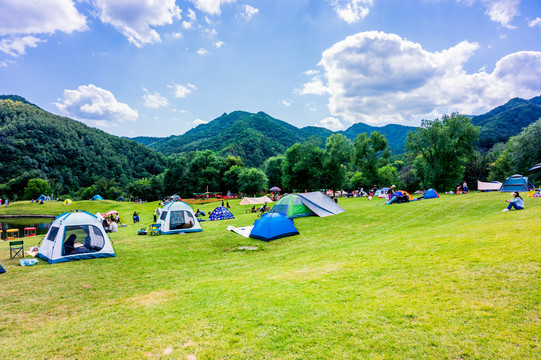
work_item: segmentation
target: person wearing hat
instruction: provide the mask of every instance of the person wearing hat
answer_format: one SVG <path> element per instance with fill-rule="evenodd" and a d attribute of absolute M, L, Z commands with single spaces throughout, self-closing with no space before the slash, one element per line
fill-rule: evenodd
<path fill-rule="evenodd" d="M 392 199 L 393 195 L 394 194 L 396 190 L 396 186 L 394 185 L 392 185 L 389 190 L 387 194 L 387 200 L 388 200 Z"/>
<path fill-rule="evenodd" d="M 520 196 L 518 192 L 513 192 L 513 196 L 514 198 L 510 200 L 504 200 L 509 203 L 509 204 L 506 209 L 502 210 L 502 212 L 510 211 L 513 206 L 516 210 L 520 210 L 524 209 L 524 201 Z"/>

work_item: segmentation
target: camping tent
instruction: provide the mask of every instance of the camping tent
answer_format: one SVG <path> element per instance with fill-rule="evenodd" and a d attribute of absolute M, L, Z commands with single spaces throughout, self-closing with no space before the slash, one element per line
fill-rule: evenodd
<path fill-rule="evenodd" d="M 72 200 L 70 199 L 65 199 L 63 203 L 63 205 L 70 205 L 72 202 Z"/>
<path fill-rule="evenodd" d="M 51 264 L 62 262 L 85 259 L 107 257 L 114 257 L 115 253 L 111 243 L 100 221 L 93 215 L 84 211 L 75 211 L 62 214 L 57 217 L 51 226 L 39 249 L 37 256 Z"/>
<path fill-rule="evenodd" d="M 210 221 L 221 220 L 234 219 L 233 215 L 227 208 L 223 206 L 218 206 L 220 207 L 215 208 L 209 216 L 208 220 Z"/>
<path fill-rule="evenodd" d="M 527 170 L 530 171 L 541 169 L 541 163 L 539 163 L 535 165 L 529 169 Z"/>
<path fill-rule="evenodd" d="M 515 192 L 513 191 L 521 192 L 525 192 L 536 189 L 535 188 L 531 181 L 529 181 L 528 177 L 524 177 L 521 175 L 516 174 L 507 178 L 503 183 L 499 191 L 502 192 Z"/>
<path fill-rule="evenodd" d="M 386 198 L 387 196 L 387 194 L 390 188 L 386 187 L 376 190 L 376 191 L 374 195 L 375 197 L 382 198 Z"/>
<path fill-rule="evenodd" d="M 260 205 L 272 202 L 272 199 L 265 195 L 266 196 L 252 198 L 246 197 L 245 196 L 239 204 L 240 205 Z"/>
<path fill-rule="evenodd" d="M 388 200 L 385 204 L 388 205 L 395 203 L 401 203 L 410 201 L 414 200 L 413 196 L 406 191 L 404 190 L 399 190 L 395 192 L 394 191 L 392 198 Z"/>
<path fill-rule="evenodd" d="M 125 198 L 121 196 L 117 198 L 116 201 L 119 202 L 125 202 Z"/>
<path fill-rule="evenodd" d="M 49 199 L 48 197 L 44 195 L 40 195 L 37 200 L 40 201 L 48 201 Z"/>
<path fill-rule="evenodd" d="M 2 263 L 0 263 L 0 275 L 1 273 L 5 273 L 7 272 L 4 267 Z"/>
<path fill-rule="evenodd" d="M 192 208 L 187 203 L 180 201 L 175 201 L 167 203 L 161 210 L 161 213 L 158 222 L 160 225 L 160 232 L 164 234 L 171 234 L 185 232 L 195 232 L 202 231 L 202 228 L 196 218 Z"/>
<path fill-rule="evenodd" d="M 93 201 L 97 201 L 104 200 L 102 196 L 100 195 L 96 195 L 98 194 L 94 195 L 91 199 Z"/>
<path fill-rule="evenodd" d="M 424 199 L 426 199 L 439 198 L 439 194 L 433 189 L 429 189 L 425 191 Z"/>
<path fill-rule="evenodd" d="M 270 212 L 273 213 L 279 212 L 285 215 L 289 218 L 293 218 L 316 215 L 322 217 L 337 214 L 346 211 L 327 196 L 321 192 L 311 192 L 307 193 L 287 194 L 274 205 Z"/>
<path fill-rule="evenodd" d="M 280 238 L 300 234 L 293 224 L 293 220 L 289 219 L 282 213 L 264 213 L 260 219 L 256 220 L 250 233 L 249 237 L 265 241 L 271 241 Z"/>
<path fill-rule="evenodd" d="M 402 195 L 406 195 L 410 201 L 414 199 L 412 195 L 406 191 L 404 190 L 398 190 L 404 194 Z"/>
<path fill-rule="evenodd" d="M 480 191 L 498 191 L 501 187 L 502 183 L 500 182 L 495 181 L 493 182 L 483 182 L 478 180 L 477 183 L 477 190 Z"/>

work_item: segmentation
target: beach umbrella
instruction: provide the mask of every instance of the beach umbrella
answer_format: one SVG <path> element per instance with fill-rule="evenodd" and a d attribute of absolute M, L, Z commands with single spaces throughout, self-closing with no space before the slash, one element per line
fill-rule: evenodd
<path fill-rule="evenodd" d="M 277 187 L 273 187 L 268 190 L 272 191 L 281 191 L 281 189 Z"/>
<path fill-rule="evenodd" d="M 529 169 L 528 171 L 532 171 L 534 170 L 541 169 L 541 163 L 538 163 L 538 164 Z"/>

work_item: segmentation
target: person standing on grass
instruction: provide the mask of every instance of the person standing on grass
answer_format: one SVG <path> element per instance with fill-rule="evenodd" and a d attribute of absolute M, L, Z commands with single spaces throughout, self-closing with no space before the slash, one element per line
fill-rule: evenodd
<path fill-rule="evenodd" d="M 502 210 L 503 212 L 510 211 L 513 206 L 516 210 L 520 210 L 524 209 L 524 201 L 520 196 L 518 192 L 513 192 L 513 196 L 514 198 L 510 200 L 504 200 L 509 203 L 509 204 L 506 209 Z"/>
<path fill-rule="evenodd" d="M 468 192 L 468 186 L 465 180 L 464 181 L 462 187 L 463 188 L 463 192 L 466 193 Z"/>

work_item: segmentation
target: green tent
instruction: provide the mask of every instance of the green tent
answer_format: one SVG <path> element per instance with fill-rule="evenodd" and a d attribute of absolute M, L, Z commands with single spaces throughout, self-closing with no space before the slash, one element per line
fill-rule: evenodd
<path fill-rule="evenodd" d="M 294 218 L 308 216 L 315 216 L 316 214 L 311 210 L 302 202 L 300 197 L 296 195 L 292 194 L 287 194 L 274 204 L 271 212 L 279 212 L 284 214 L 289 218 Z"/>

